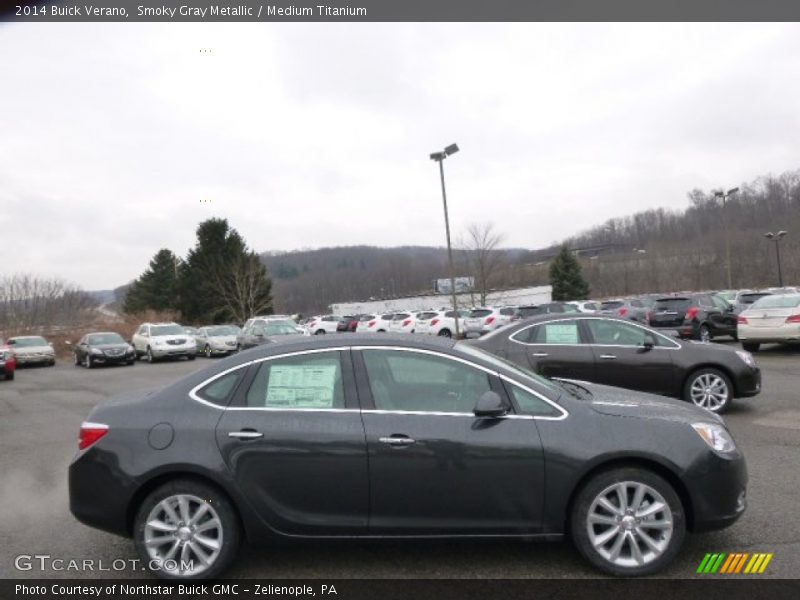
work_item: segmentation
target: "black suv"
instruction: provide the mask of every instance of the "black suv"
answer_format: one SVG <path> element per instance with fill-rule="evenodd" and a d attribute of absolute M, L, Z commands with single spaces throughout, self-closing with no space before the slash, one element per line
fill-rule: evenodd
<path fill-rule="evenodd" d="M 657 298 L 651 313 L 649 324 L 655 328 L 676 330 L 681 338 L 709 341 L 713 338 L 719 336 L 730 336 L 737 340 L 737 318 L 732 305 L 714 294 L 698 293 Z"/>

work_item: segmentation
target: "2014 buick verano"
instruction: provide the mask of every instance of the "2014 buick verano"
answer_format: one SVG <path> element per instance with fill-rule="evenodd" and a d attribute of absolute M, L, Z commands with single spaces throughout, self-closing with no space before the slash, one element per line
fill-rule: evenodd
<path fill-rule="evenodd" d="M 687 532 L 727 527 L 744 513 L 747 477 L 745 461 L 719 416 L 680 401 L 593 384 L 551 381 L 466 344 L 438 338 L 352 335 L 330 336 L 263 346 L 229 357 L 152 394 L 132 394 L 95 407 L 80 430 L 79 451 L 69 468 L 70 507 L 76 518 L 91 526 L 133 538 L 145 565 L 162 564 L 159 576 L 184 579 L 215 577 L 233 562 L 240 543 L 275 539 L 497 537 L 550 540 L 571 535 L 581 553 L 599 569 L 619 576 L 656 573 L 675 557 Z"/>

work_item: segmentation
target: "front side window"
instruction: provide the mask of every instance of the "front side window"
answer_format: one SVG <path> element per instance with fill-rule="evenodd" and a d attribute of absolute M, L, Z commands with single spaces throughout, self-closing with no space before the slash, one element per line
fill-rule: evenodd
<path fill-rule="evenodd" d="M 248 407 L 296 409 L 321 409 L 344 408 L 345 403 L 339 351 L 331 351 L 290 356 L 262 362 L 248 391 L 246 399 Z"/>
<path fill-rule="evenodd" d="M 490 390 L 488 373 L 456 360 L 433 354 L 396 350 L 366 349 L 362 351 L 375 406 L 377 410 L 459 413 L 472 413 L 479 397 Z"/>
<path fill-rule="evenodd" d="M 590 319 L 586 321 L 595 344 L 600 345 L 631 346 L 642 346 L 648 342 L 660 347 L 666 347 L 673 346 L 661 336 L 654 334 L 642 328 L 617 321 L 611 321 L 599 319 Z"/>

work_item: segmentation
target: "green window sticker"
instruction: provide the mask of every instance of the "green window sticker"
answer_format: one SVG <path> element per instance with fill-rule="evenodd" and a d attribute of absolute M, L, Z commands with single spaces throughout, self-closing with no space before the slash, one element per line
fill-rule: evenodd
<path fill-rule="evenodd" d="M 552 344 L 579 344 L 579 339 L 578 327 L 577 323 L 560 324 L 553 323 L 545 325 L 545 343 Z"/>

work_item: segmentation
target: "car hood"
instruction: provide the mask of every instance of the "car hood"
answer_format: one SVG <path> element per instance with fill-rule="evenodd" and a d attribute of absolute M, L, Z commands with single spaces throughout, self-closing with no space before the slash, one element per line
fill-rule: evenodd
<path fill-rule="evenodd" d="M 123 349 L 127 350 L 130 346 L 127 342 L 123 343 L 99 344 L 91 344 L 90 348 L 103 350 L 103 351 L 107 350 L 118 349 Z"/>
<path fill-rule="evenodd" d="M 188 334 L 177 334 L 175 335 L 152 336 L 150 339 L 154 342 L 179 341 L 186 342 L 193 341 L 193 337 Z"/>
<path fill-rule="evenodd" d="M 711 412 L 684 401 L 652 394 L 582 381 L 564 379 L 563 381 L 575 384 L 591 393 L 593 397 L 584 400 L 596 413 L 612 416 L 646 419 L 657 419 L 688 423 L 707 422 L 723 422 L 721 417 Z"/>

